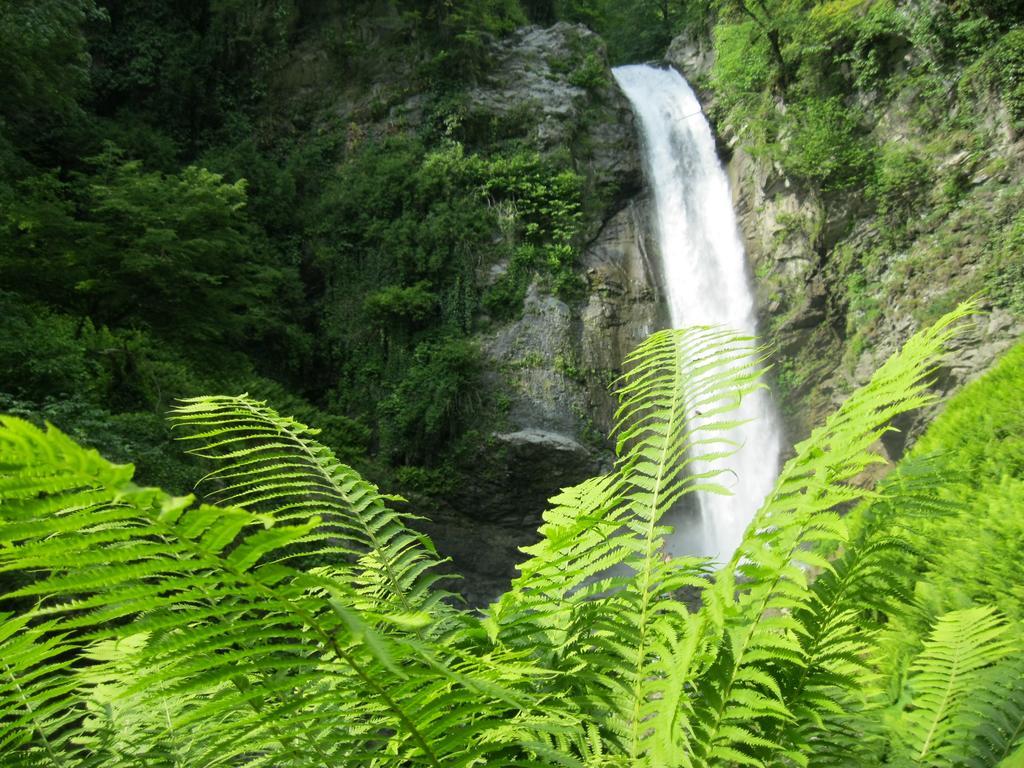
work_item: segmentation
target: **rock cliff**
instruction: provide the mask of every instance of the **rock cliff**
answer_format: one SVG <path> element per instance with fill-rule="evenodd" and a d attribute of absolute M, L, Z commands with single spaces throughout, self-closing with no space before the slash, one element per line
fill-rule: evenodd
<path fill-rule="evenodd" d="M 716 125 L 755 287 L 761 332 L 777 351 L 772 384 L 792 442 L 805 436 L 917 329 L 981 289 L 981 278 L 998 232 L 1022 201 L 1020 179 L 1024 177 L 1024 141 L 1015 137 L 998 105 L 990 100 L 974 105 L 985 118 L 972 133 L 952 136 L 930 135 L 914 123 L 913 93 L 872 101 L 868 93 L 850 96 L 870 105 L 871 139 L 884 152 L 920 152 L 921 187 L 895 220 L 881 215 L 862 187 L 828 195 L 791 180 L 770 157 L 753 155 L 738 137 L 739 125 Z M 891 456 L 897 459 L 933 416 L 945 397 L 986 370 L 1024 331 L 1024 318 L 989 297 L 981 298 L 986 309 L 957 340 L 947 363 L 935 380 L 941 403 L 902 422 L 884 442 Z M 675 39 L 665 58 L 701 89 L 705 107 L 713 107 L 714 94 L 707 84 L 714 57 L 707 44 L 686 36 Z"/>
<path fill-rule="evenodd" d="M 542 152 L 571 152 L 575 168 L 587 179 L 586 241 L 581 248 L 579 268 L 587 286 L 582 300 L 570 304 L 545 291 L 538 280 L 529 289 L 520 316 L 483 334 L 479 339 L 488 366 L 483 378 L 486 397 L 505 406 L 501 426 L 490 430 L 485 449 L 474 457 L 467 481 L 428 527 L 465 579 L 459 589 L 474 602 L 495 596 L 514 573 L 514 565 L 521 557 L 516 548 L 533 540 L 547 499 L 558 490 L 607 469 L 612 459 L 607 440 L 615 405 L 609 387 L 620 372 L 622 358 L 662 322 L 655 247 L 651 236 L 649 203 L 643 189 L 640 153 L 630 107 L 611 77 L 601 40 L 583 27 L 562 23 L 549 28 L 525 28 L 498 45 L 492 74 L 470 92 L 476 120 L 530 115 L 523 123 L 525 136 Z"/>
<path fill-rule="evenodd" d="M 472 320 L 483 367 L 468 447 L 448 463 L 452 473 L 443 492 L 424 495 L 400 486 L 416 513 L 428 518 L 423 525 L 464 578 L 454 587 L 475 603 L 492 598 L 507 584 L 521 555 L 516 548 L 534 540 L 548 497 L 610 466 L 608 437 L 615 405 L 608 386 L 619 375 L 622 358 L 661 322 L 656 253 L 649 230 L 650 210 L 644 191 L 641 155 L 629 103 L 613 81 L 603 40 L 582 25 L 559 23 L 549 27 L 529 26 L 487 43 L 486 64 L 477 72 L 448 77 L 443 88 L 428 88 L 416 77 L 417 63 L 387 54 L 411 31 L 390 15 L 366 19 L 357 31 L 366 53 L 346 66 L 358 68 L 359 78 L 338 80 L 335 58 L 315 34 L 297 47 L 273 88 L 266 128 L 279 134 L 333 136 L 343 126 L 346 149 L 398 134 L 439 133 L 481 157 L 497 156 L 510 146 L 533 149 L 583 178 L 582 222 L 573 246 L 580 288 L 571 299 L 558 298 L 543 275 L 537 273 L 519 310 L 507 319 L 479 315 Z M 479 258 L 476 282 L 484 287 L 498 283 L 512 266 L 509 261 Z M 326 11 L 317 28 L 331 27 L 333 15 Z M 501 243 L 507 233 L 495 230 L 493 240 Z"/>

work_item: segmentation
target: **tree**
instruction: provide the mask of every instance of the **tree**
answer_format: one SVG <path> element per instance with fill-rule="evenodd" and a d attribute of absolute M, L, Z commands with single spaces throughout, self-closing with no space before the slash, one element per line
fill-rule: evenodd
<path fill-rule="evenodd" d="M 54 119 L 66 119 L 78 110 L 77 100 L 83 93 L 89 82 L 86 41 L 81 29 L 85 20 L 101 15 L 93 0 L 9 0 L 0 7 L 0 44 L 5 54 L 0 59 L 0 81 L 5 84 L 0 96 L 0 132 L 4 126 L 16 136 L 28 140 L 28 132 L 37 133 Z"/>
<path fill-rule="evenodd" d="M 754 23 L 768 41 L 771 54 L 777 73 L 777 85 L 784 91 L 789 83 L 791 67 L 783 52 L 785 28 L 783 23 L 785 11 L 785 0 L 781 3 L 781 7 L 771 7 L 772 0 L 717 0 L 717 9 L 719 13 L 739 14 L 748 18 Z"/>
<path fill-rule="evenodd" d="M 245 182 L 226 183 L 221 176 L 191 165 L 175 175 L 146 171 L 138 161 L 126 160 L 118 150 L 111 148 L 93 160 L 96 171 L 63 180 L 55 173 L 39 174 L 20 183 L 21 199 L 0 218 L 9 255 L 0 265 L 2 280 L 40 301 L 61 297 L 61 304 L 100 325 L 144 327 L 190 343 L 239 342 L 263 330 L 275 313 L 273 296 L 297 276 L 275 260 L 271 251 L 245 215 Z"/>

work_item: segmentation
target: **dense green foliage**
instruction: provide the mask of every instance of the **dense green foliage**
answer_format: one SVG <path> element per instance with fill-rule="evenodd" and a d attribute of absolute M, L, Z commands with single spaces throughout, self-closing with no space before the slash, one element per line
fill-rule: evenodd
<path fill-rule="evenodd" d="M 857 551 L 886 550 L 889 569 L 882 587 L 906 602 L 903 611 L 887 614 L 874 654 L 877 676 L 864 684 L 858 707 L 848 707 L 845 719 L 870 734 L 870 744 L 860 744 L 857 764 L 902 764 L 894 757 L 909 744 L 915 750 L 936 750 L 932 764 L 997 765 L 1009 749 L 988 743 L 988 734 L 975 737 L 932 722 L 925 731 L 913 697 L 938 695 L 1016 730 L 1023 725 L 1000 708 L 1016 708 L 1024 693 L 1020 651 L 999 676 L 984 671 L 987 651 L 936 655 L 932 650 L 941 630 L 958 632 L 957 642 L 991 631 L 992 609 L 1016 622 L 1024 613 L 1024 596 L 1016 574 L 1024 532 L 1024 442 L 1021 418 L 1024 345 L 1018 344 L 991 372 L 955 396 L 910 453 L 883 483 L 883 497 L 861 507 L 852 516 L 852 550 L 837 561 L 836 568 L 865 568 Z M 935 689 L 931 679 L 937 665 L 958 665 L 959 683 Z M 997 652 L 1004 635 L 999 631 L 981 644 Z M 867 726 L 873 711 L 885 711 L 885 725 Z M 948 622 L 951 615 L 963 616 L 961 627 Z M 1017 765 L 1020 749 L 1007 765 Z"/>
<path fill-rule="evenodd" d="M 328 182 L 321 197 L 315 265 L 324 283 L 322 334 L 328 350 L 322 368 L 331 374 L 323 383 L 336 407 L 371 424 L 379 424 L 381 449 L 404 464 L 429 464 L 460 430 L 479 363 L 465 338 L 487 317 L 506 318 L 518 312 L 529 283 L 539 275 L 552 290 L 568 298 L 578 293 L 578 279 L 573 270 L 580 217 L 581 178 L 569 169 L 558 170 L 534 152 L 516 150 L 489 157 L 467 153 L 462 144 L 450 141 L 431 151 L 417 138 L 393 138 L 361 148 L 335 178 Z M 479 281 L 480 263 L 507 263 L 505 273 L 489 286 Z M 390 395 L 375 403 L 363 394 L 383 388 Z"/>
<path fill-rule="evenodd" d="M 1024 536 L 1024 437 L 1024 344 L 1018 344 L 986 375 L 957 395 L 917 443 L 905 462 L 911 467 L 925 462 L 936 472 L 950 479 L 942 485 L 942 502 L 952 514 L 928 515 L 900 533 L 923 555 L 923 575 L 919 585 L 921 605 L 927 616 L 979 602 L 991 602 L 1011 617 L 1024 616 L 1024 593 L 1015 574 L 1017 552 Z M 976 547 L 954 547 L 951 542 L 977 541 Z"/>
<path fill-rule="evenodd" d="M 441 465 L 450 460 L 474 413 L 493 406 L 472 397 L 481 361 L 469 338 L 493 319 L 513 317 L 534 278 L 567 299 L 580 295 L 575 264 L 581 233 L 584 180 L 566 155 L 539 155 L 513 125 L 475 124 L 463 90 L 489 66 L 488 42 L 527 21 L 515 0 L 481 0 L 471 3 L 353 3 L 336 10 L 293 1 L 160 3 L 143 0 L 18 0 L 0 8 L 1 75 L 9 85 L 0 97 L 0 299 L 5 319 L 0 368 L 0 407 L 38 420 L 48 418 L 117 459 L 137 458 L 141 477 L 183 491 L 189 468 L 170 447 L 161 416 L 173 399 L 203 391 L 249 391 L 273 398 L 325 427 L 324 440 L 342 455 L 385 474 L 388 465 Z M 384 121 L 392 94 L 387 91 L 347 121 L 323 123 L 323 105 L 284 100 L 289 53 L 303 41 L 327 53 L 329 75 L 371 93 L 384 67 L 401 70 L 408 89 L 424 93 L 426 120 L 399 130 Z M 493 265 L 508 265 L 500 280 L 486 278 Z M 383 41 L 367 55 L 366 39 Z"/>
<path fill-rule="evenodd" d="M 115 457 L 139 456 L 141 474 L 183 489 L 185 468 L 169 449 L 162 414 L 173 398 L 213 386 L 271 387 L 259 374 L 266 371 L 283 380 L 298 373 L 312 346 L 300 307 L 303 293 L 295 260 L 279 248 L 249 214 L 247 184 L 236 176 L 230 181 L 194 161 L 196 148 L 227 112 L 216 103 L 200 115 L 195 111 L 205 99 L 214 49 L 221 44 L 232 8 L 220 3 L 210 17 L 182 7 L 176 14 L 155 4 L 49 1 L 5 3 L 0 13 L 0 43 L 14 55 L 4 57 L 5 80 L 13 84 L 0 103 L 0 277 L 5 318 L 0 396 L 4 409 L 58 420 L 73 434 L 96 441 Z M 197 34 L 197 27 L 211 25 L 205 42 Z"/>
<path fill-rule="evenodd" d="M 869 179 L 877 161 L 884 176 L 886 158 L 879 159 L 870 132 L 876 115 L 864 113 L 862 104 L 872 108 L 905 88 L 918 91 L 922 131 L 941 126 L 948 131 L 971 120 L 972 102 L 955 103 L 952 124 L 949 119 L 950 95 L 946 80 L 963 72 L 964 87 L 974 82 L 991 89 L 1016 116 L 1017 53 L 1023 17 L 1011 8 L 965 3 L 910 5 L 884 0 L 835 0 L 803 3 L 786 0 L 747 3 L 741 0 L 723 3 L 714 31 L 716 61 L 707 86 L 714 90 L 716 117 L 737 127 L 748 148 L 774 156 L 789 175 L 828 192 Z"/>
<path fill-rule="evenodd" d="M 794 453 L 734 557 L 711 578 L 705 560 L 663 557 L 664 516 L 676 500 L 697 490 L 717 492 L 715 461 L 731 451 L 723 433 L 741 396 L 760 385 L 750 340 L 717 328 L 657 332 L 632 355 L 619 389 L 618 461 L 612 471 L 557 496 L 511 590 L 481 616 L 454 608 L 435 587 L 437 555 L 376 490 L 314 439 L 317 432 L 247 397 L 199 397 L 177 405 L 172 420 L 194 452 L 215 465 L 202 483 L 207 503 L 132 484 L 133 467 L 110 463 L 56 431 L 4 416 L 0 430 L 0 572 L 21 575 L 22 586 L 4 596 L 0 641 L 0 752 L 6 765 L 505 765 L 626 766 L 829 765 L 1012 766 L 1024 747 L 1024 694 L 1020 616 L 997 595 L 975 592 L 956 610 L 943 609 L 908 636 L 921 611 L 903 585 L 937 578 L 884 528 L 910 523 L 919 509 L 944 507 L 941 465 L 913 496 L 908 468 L 872 492 L 855 478 L 881 458 L 871 450 L 891 419 L 931 400 L 926 381 L 964 309 L 915 336 Z M 972 419 L 978 392 L 1021 378 L 1012 357 L 1005 368 L 975 387 L 929 438 L 940 446 L 959 421 Z M 852 533 L 839 511 L 858 500 L 869 504 Z M 689 609 L 678 592 L 697 589 L 702 606 Z M 693 474 L 694 461 L 711 462 L 708 470 Z"/>
<path fill-rule="evenodd" d="M 527 286 L 535 280 L 566 300 L 581 296 L 577 257 L 606 191 L 592 189 L 580 146 L 543 154 L 525 137 L 536 116 L 479 114 L 467 89 L 490 72 L 493 41 L 526 22 L 582 21 L 603 35 L 614 63 L 657 57 L 679 31 L 715 50 L 708 81 L 716 121 L 733 129 L 744 147 L 774 159 L 790 178 L 837 207 L 871 208 L 879 235 L 851 259 L 833 258 L 838 303 L 848 308 L 849 359 L 876 322 L 889 251 L 904 247 L 954 211 L 971 186 L 963 171 L 936 168 L 930 158 L 948 145 L 981 146 L 969 113 L 980 100 L 996 99 L 1016 126 L 1020 120 L 1020 15 L 1013 3 L 900 4 L 891 2 L 572 0 L 351 3 L 333 9 L 300 0 L 149 2 L 145 0 L 17 0 L 0 9 L 1 76 L 9 85 L 0 96 L 0 300 L 9 319 L 0 371 L 0 404 L 31 418 L 58 417 L 64 430 L 122 460 L 138 456 L 140 476 L 182 491 L 188 468 L 168 446 L 161 415 L 173 398 L 204 391 L 248 391 L 275 398 L 325 428 L 324 441 L 377 477 L 413 476 L 420 467 L 449 474 L 467 469 L 457 459 L 479 448 L 478 420 L 501 418 L 501 402 L 483 402 L 474 394 L 481 363 L 471 343 L 475 334 L 517 315 Z M 969 287 L 1020 313 L 1019 189 L 1014 188 L 995 207 L 981 200 L 973 224 L 986 244 L 985 261 Z M 919 93 L 921 141 L 879 144 L 871 129 L 886 101 L 904 91 Z M 599 42 L 548 64 L 586 89 L 609 81 Z M 968 293 L 958 285 L 947 301 L 917 314 L 927 322 Z M 821 222 L 791 222 L 823 238 Z M 402 115 L 415 93 L 418 112 Z"/>
<path fill-rule="evenodd" d="M 685 27 L 706 27 L 714 5 L 713 0 L 628 0 L 622 3 L 611 0 L 554 0 L 550 17 L 581 23 L 600 33 L 607 42 L 611 61 L 615 64 L 633 63 L 660 57 L 676 34 Z"/>
<path fill-rule="evenodd" d="M 732 166 L 742 198 L 765 201 L 764 208 L 746 214 L 745 234 L 773 231 L 772 241 L 751 248 L 767 339 L 791 353 L 773 383 L 788 421 L 805 432 L 829 409 L 833 390 L 851 388 L 864 379 L 909 315 L 916 325 L 927 324 L 968 296 L 979 294 L 1020 320 L 1023 264 L 1018 213 L 1024 205 L 1019 107 L 1020 49 L 1024 20 L 1019 3 L 873 0 L 721 0 L 710 15 L 675 22 L 685 44 L 674 51 L 701 96 L 723 146 L 743 152 Z M 807 286 L 814 286 L 813 306 L 808 309 Z"/>

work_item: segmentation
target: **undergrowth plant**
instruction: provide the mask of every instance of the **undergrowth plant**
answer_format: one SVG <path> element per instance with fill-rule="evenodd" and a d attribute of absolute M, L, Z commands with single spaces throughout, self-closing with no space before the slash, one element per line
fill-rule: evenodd
<path fill-rule="evenodd" d="M 965 608 L 936 617 L 918 643 L 892 638 L 892 628 L 912 608 L 913 552 L 881 523 L 851 529 L 842 513 L 857 502 L 876 505 L 875 522 L 900 514 L 900 498 L 917 511 L 943 507 L 933 488 L 902 475 L 869 489 L 857 478 L 881 459 L 873 450 L 894 416 L 931 401 L 927 380 L 955 326 L 973 307 L 965 306 L 916 335 L 795 451 L 731 561 L 718 569 L 705 559 L 665 557 L 666 513 L 688 493 L 725 491 L 718 481 L 740 400 L 759 386 L 759 355 L 751 339 L 715 327 L 656 332 L 631 355 L 619 387 L 615 468 L 557 495 L 510 591 L 482 613 L 467 611 L 438 586 L 440 556 L 395 503 L 315 440 L 316 431 L 246 396 L 193 398 L 176 406 L 171 421 L 191 451 L 214 465 L 192 497 L 134 485 L 132 466 L 112 464 L 49 426 L 44 430 L 11 416 L 0 419 L 0 577 L 10 584 L 0 605 L 0 763 L 5 766 L 302 766 L 645 766 L 1012 765 L 1024 736 L 1021 625 L 988 605 Z"/>

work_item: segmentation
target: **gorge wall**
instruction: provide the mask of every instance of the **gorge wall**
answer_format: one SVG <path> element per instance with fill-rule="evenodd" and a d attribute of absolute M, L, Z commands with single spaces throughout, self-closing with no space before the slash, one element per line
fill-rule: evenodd
<path fill-rule="evenodd" d="M 864 106 L 870 141 L 880 149 L 878 192 L 864 187 L 828 192 L 789 177 L 779 161 L 746 145 L 739 124 L 719 121 L 716 127 L 720 150 L 726 163 L 756 293 L 760 331 L 775 350 L 772 386 L 784 419 L 789 445 L 803 438 L 874 372 L 911 334 L 971 295 L 980 294 L 983 311 L 953 343 L 953 351 L 935 377 L 936 404 L 901 420 L 882 441 L 887 454 L 897 460 L 941 409 L 946 397 L 987 370 L 1024 332 L 1024 310 L 1004 278 L 993 279 L 997 250 L 1009 247 L 1024 199 L 1024 141 L 997 96 L 980 94 L 968 103 L 949 99 L 949 122 L 957 121 L 965 109 L 974 113 L 967 128 L 922 124 L 915 90 L 910 83 L 889 93 L 853 92 L 849 99 Z M 606 377 L 642 331 L 665 321 L 657 296 L 657 265 L 650 258 L 647 202 L 640 190 L 626 207 L 613 206 L 598 238 L 585 250 L 589 295 L 581 311 L 532 294 L 519 327 L 508 329 L 502 337 L 529 338 L 530 329 L 548 328 L 554 335 L 531 346 L 533 363 L 511 377 L 521 385 L 517 413 L 527 430 L 504 438 L 531 444 L 526 456 L 544 443 L 530 426 L 581 446 L 580 435 L 609 427 Z M 701 88 L 706 111 L 715 117 L 715 94 L 708 80 L 716 56 L 710 43 L 683 34 L 672 43 L 665 60 Z M 534 463 L 514 451 L 510 465 L 526 469 L 515 485 L 529 489 L 534 467 L 570 465 L 547 459 Z M 566 358 L 583 362 L 577 387 L 561 367 Z M 550 418 L 550 404 L 562 400 L 561 421 Z M 581 461 L 558 479 L 566 480 L 589 464 Z M 919 54 L 904 48 L 899 53 L 908 58 Z M 884 178 L 894 165 L 896 180 Z M 621 146 L 635 152 L 624 135 Z"/>
<path fill-rule="evenodd" d="M 612 458 L 607 439 L 616 406 L 609 387 L 621 371 L 622 359 L 649 333 L 664 325 L 664 308 L 659 291 L 656 244 L 651 232 L 650 201 L 643 184 L 640 150 L 629 104 L 613 82 L 600 38 L 582 27 L 563 23 L 547 29 L 528 27 L 500 44 L 493 74 L 471 92 L 476 108 L 496 116 L 532 113 L 531 139 L 542 152 L 572 152 L 575 167 L 586 176 L 592 199 L 578 261 L 586 289 L 583 299 L 565 302 L 534 279 L 529 288 L 519 317 L 480 335 L 479 341 L 488 365 L 482 383 L 504 406 L 500 429 L 494 430 L 452 502 L 452 509 L 435 513 L 428 528 L 465 578 L 459 588 L 471 600 L 485 600 L 501 592 L 522 556 L 517 548 L 534 540 L 547 500 L 558 490 L 608 469 Z M 587 59 L 600 61 L 595 87 L 581 88 L 561 62 Z M 491 267 L 496 277 L 505 265 Z"/>

